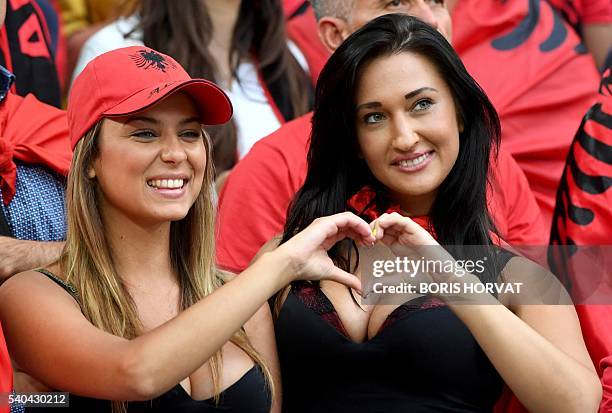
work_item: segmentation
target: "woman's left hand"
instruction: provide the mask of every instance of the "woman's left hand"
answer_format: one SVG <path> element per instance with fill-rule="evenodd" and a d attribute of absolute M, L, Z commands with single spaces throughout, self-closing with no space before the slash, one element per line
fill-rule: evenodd
<path fill-rule="evenodd" d="M 439 244 L 429 232 L 410 218 L 395 212 L 393 213 L 386 213 L 370 223 L 376 241 L 385 245 L 398 257 L 403 260 L 405 258 L 416 261 L 440 262 L 446 265 L 430 266 L 411 282 L 430 282 L 439 283 L 453 281 L 456 274 L 442 269 L 454 268 L 455 259 Z"/>

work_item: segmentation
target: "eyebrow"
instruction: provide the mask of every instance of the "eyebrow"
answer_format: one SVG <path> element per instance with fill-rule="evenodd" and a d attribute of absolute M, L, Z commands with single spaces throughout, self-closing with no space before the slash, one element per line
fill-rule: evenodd
<path fill-rule="evenodd" d="M 127 119 L 123 124 L 127 124 L 139 121 L 142 122 L 155 124 L 156 125 L 160 123 L 157 119 L 149 117 L 141 116 L 135 116 Z M 180 121 L 179 125 L 185 125 L 191 123 L 196 123 L 200 124 L 200 122 L 199 117 L 191 117 Z"/>
<path fill-rule="evenodd" d="M 415 90 L 405 95 L 405 99 L 408 100 L 426 91 L 437 92 L 438 92 L 435 88 L 429 87 L 422 87 L 420 88 Z"/>
<path fill-rule="evenodd" d="M 132 116 L 134 117 L 129 117 L 123 124 L 127 124 L 140 121 L 141 122 L 157 124 L 159 123 L 156 119 L 148 117 L 140 116 Z"/>
<path fill-rule="evenodd" d="M 185 125 L 190 123 L 194 123 L 201 124 L 199 117 L 194 117 L 196 116 L 182 120 L 180 123 L 181 125 Z"/>
<path fill-rule="evenodd" d="M 438 92 L 438 90 L 434 88 L 430 87 L 422 87 L 408 93 L 404 96 L 407 101 L 422 93 L 428 91 L 434 92 Z M 357 106 L 356 111 L 363 109 L 367 109 L 378 108 L 382 106 L 382 102 L 372 101 L 374 102 L 369 102 L 361 104 Z"/>

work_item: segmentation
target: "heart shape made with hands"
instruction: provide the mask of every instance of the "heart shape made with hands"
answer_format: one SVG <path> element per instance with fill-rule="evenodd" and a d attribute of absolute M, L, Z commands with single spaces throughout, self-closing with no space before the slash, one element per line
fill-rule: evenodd
<path fill-rule="evenodd" d="M 375 246 L 360 249 L 359 270 L 363 291 L 363 297 L 362 304 L 369 305 L 383 304 L 388 305 L 399 305 L 423 295 L 430 295 L 445 299 L 460 296 L 466 283 L 481 282 L 474 275 L 484 270 L 486 258 L 471 260 L 457 260 L 443 247 L 439 245 L 416 245 L 408 246 L 395 242 L 388 245 L 379 241 Z"/>

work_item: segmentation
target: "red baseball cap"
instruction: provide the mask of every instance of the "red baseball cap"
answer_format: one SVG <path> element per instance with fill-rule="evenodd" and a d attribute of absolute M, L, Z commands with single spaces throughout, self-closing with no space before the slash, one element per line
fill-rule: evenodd
<path fill-rule="evenodd" d="M 198 109 L 201 123 L 205 125 L 217 125 L 225 123 L 230 120 L 233 110 L 229 98 L 216 84 L 204 79 L 192 79 L 184 69 L 171 57 L 144 46 L 134 46 L 112 50 L 97 57 L 88 64 L 75 80 L 70 90 L 67 112 L 71 143 L 73 149 L 79 140 L 103 117 L 124 116 L 142 111 L 154 105 L 179 90 L 188 94 L 193 100 Z"/>

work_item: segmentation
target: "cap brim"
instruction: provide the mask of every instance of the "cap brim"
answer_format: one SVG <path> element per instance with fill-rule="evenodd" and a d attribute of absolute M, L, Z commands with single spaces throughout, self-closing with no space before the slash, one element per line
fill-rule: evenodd
<path fill-rule="evenodd" d="M 223 90 L 213 83 L 203 79 L 192 79 L 183 81 L 175 82 L 159 85 L 155 87 L 144 89 L 132 95 L 114 107 L 107 110 L 103 113 L 103 116 L 124 116 L 140 112 L 153 106 L 165 98 L 179 91 L 186 93 L 192 98 L 198 109 L 201 123 L 205 125 L 218 125 L 226 123 L 231 119 L 233 111 L 232 105 L 228 97 Z"/>

